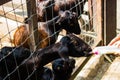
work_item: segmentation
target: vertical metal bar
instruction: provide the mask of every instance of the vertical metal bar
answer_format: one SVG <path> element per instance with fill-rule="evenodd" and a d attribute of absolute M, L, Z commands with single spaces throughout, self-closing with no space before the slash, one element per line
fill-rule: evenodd
<path fill-rule="evenodd" d="M 36 11 L 36 0 L 26 0 L 27 4 L 27 8 L 28 20 L 29 27 L 30 39 L 30 43 L 29 47 L 30 45 L 30 50 L 33 51 L 35 51 L 37 47 L 36 45 L 37 45 L 39 39 L 38 35 L 39 37 L 38 30 L 37 18 Z"/>
<path fill-rule="evenodd" d="M 104 0 L 104 45 L 107 45 L 116 35 L 116 12 L 117 6 L 116 8 L 117 3 L 116 0 Z"/>

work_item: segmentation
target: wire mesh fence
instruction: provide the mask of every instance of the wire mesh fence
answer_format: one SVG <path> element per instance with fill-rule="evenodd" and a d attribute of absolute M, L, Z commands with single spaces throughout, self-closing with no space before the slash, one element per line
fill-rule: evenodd
<path fill-rule="evenodd" d="M 98 33 L 102 30 L 97 26 L 100 25 L 100 24 L 98 20 L 98 12 L 97 8 L 101 6 L 99 5 L 98 7 L 98 3 L 97 0 L 48 0 L 35 0 L 37 1 L 31 0 L 13 0 L 1 5 L 0 6 L 0 45 L 1 51 L 4 46 L 10 46 L 11 48 L 7 50 L 4 50 L 4 52 L 10 52 L 7 54 L 2 54 L 1 58 L 0 59 L 0 64 L 4 65 L 5 70 L 5 74 L 0 73 L 2 80 L 24 80 L 22 79 L 28 80 L 32 80 L 31 76 L 35 76 L 33 80 L 42 80 L 36 76 L 40 76 L 40 72 L 37 70 L 36 63 L 37 58 L 34 60 L 30 60 L 34 63 L 30 65 L 35 67 L 31 69 L 30 70 L 29 72 L 29 68 L 32 68 L 29 66 L 24 64 L 31 58 L 34 57 L 33 51 L 34 53 L 35 49 L 31 50 L 32 47 L 37 48 L 42 49 L 40 48 L 45 48 L 56 42 L 58 35 L 62 29 L 66 29 L 67 30 L 62 35 L 65 33 L 70 33 L 71 30 L 75 28 L 73 28 L 67 29 L 64 27 L 66 23 L 70 25 L 66 25 L 71 27 L 72 23 L 71 25 L 69 18 L 70 20 L 74 14 L 74 13 L 68 13 L 71 14 L 70 17 L 66 18 L 65 16 L 65 18 L 67 22 L 62 22 L 58 24 L 57 24 L 56 20 L 60 17 L 63 17 L 60 19 L 64 19 L 64 11 L 69 10 L 67 11 L 75 12 L 76 15 L 77 13 L 78 18 L 79 26 L 81 29 L 81 33 L 80 33 L 76 35 L 80 37 L 81 38 L 91 46 L 93 47 L 96 43 L 96 39 L 97 40 L 101 41 L 101 34 Z M 26 51 L 26 54 L 22 57 L 20 58 L 24 60 L 25 61 L 18 61 L 16 57 L 17 56 L 19 56 Z M 6 62 L 10 61 L 6 59 L 10 57 L 11 57 L 11 62 L 14 61 L 10 65 Z M 30 48 L 30 51 L 26 49 L 18 49 L 22 46 L 25 47 Z M 20 75 L 24 75 L 20 73 L 26 73 L 25 77 Z M 22 53 L 17 55 L 16 56 L 15 52 Z M 41 38 L 36 39 L 38 35 L 38 37 L 43 37 Z M 3 67 L 0 69 L 2 72 Z M 31 36 L 33 36 L 32 39 L 31 38 L 30 40 Z M 62 25 L 63 26 L 59 26 L 57 25 Z M 77 30 L 73 32 L 77 32 Z M 24 70 L 23 66 L 25 66 Z M 13 65 L 14 63 L 14 66 L 10 66 Z M 10 76 L 12 75 L 13 77 Z"/>
<path fill-rule="evenodd" d="M 23 23 L 21 23 L 23 19 L 26 15 L 26 3 L 22 1 L 17 2 L 19 1 L 11 1 L 7 3 L 0 6 L 0 10 L 1 20 L 1 30 L 0 28 L 1 32 L 0 30 L 1 34 L 0 32 L 1 36 L 1 47 L 5 45 L 8 46 L 6 45 L 12 46 L 12 44 L 10 42 L 10 38 L 12 41 L 14 32 L 16 30 L 18 26 L 22 24 Z M 7 45 L 6 43 L 7 41 Z"/>

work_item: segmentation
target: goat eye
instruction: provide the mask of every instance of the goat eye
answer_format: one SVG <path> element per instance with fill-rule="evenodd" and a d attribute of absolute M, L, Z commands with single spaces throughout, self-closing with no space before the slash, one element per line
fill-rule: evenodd
<path fill-rule="evenodd" d="M 70 24 L 70 26 L 73 26 L 73 24 Z"/>
<path fill-rule="evenodd" d="M 60 67 L 58 65 L 57 70 L 60 70 Z"/>

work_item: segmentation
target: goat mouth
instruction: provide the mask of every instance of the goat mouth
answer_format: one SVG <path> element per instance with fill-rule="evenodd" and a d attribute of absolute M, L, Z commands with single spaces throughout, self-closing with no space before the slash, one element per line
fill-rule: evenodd
<path fill-rule="evenodd" d="M 85 57 L 87 57 L 91 55 L 92 55 L 91 51 L 85 51 L 83 52 L 85 55 Z"/>

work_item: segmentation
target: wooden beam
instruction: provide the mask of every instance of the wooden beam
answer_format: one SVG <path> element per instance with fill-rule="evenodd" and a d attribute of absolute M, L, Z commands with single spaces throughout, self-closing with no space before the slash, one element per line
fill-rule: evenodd
<path fill-rule="evenodd" d="M 104 21 L 103 17 L 104 19 L 103 12 L 103 0 L 88 0 L 89 11 L 90 19 L 90 27 L 94 28 L 93 29 L 97 34 L 96 39 L 99 40 L 97 39 L 101 40 L 101 41 L 103 45 L 103 35 L 104 37 L 103 32 L 104 25 Z"/>
<path fill-rule="evenodd" d="M 0 0 L 0 5 L 2 5 L 10 1 L 13 1 L 11 0 Z"/>
<path fill-rule="evenodd" d="M 103 56 L 97 56 L 93 55 L 90 59 L 82 69 L 77 75 L 74 80 L 93 80 L 94 76 L 96 76 L 97 70 L 98 72 L 99 67 L 101 67 L 101 63 L 102 64 L 104 59 Z"/>
<path fill-rule="evenodd" d="M 90 58 L 89 56 L 89 58 L 83 57 L 79 58 L 75 58 L 76 61 L 75 68 L 73 71 L 72 75 L 69 80 L 74 80 L 74 79 L 78 74 L 87 62 Z"/>
<path fill-rule="evenodd" d="M 104 0 L 104 45 L 107 45 L 116 35 L 116 12 L 117 6 L 116 8 L 117 2 L 116 0 Z"/>
<path fill-rule="evenodd" d="M 98 36 L 97 38 L 99 38 L 101 40 L 101 45 L 103 45 L 103 28 L 104 28 L 104 19 L 103 18 L 105 17 L 103 16 L 103 0 L 96 0 L 96 27 L 97 27 L 97 31 L 96 31 Z M 94 11 L 93 13 L 95 13 Z M 95 10 L 94 10 L 95 11 Z"/>
<path fill-rule="evenodd" d="M 23 22 L 24 21 L 24 17 L 21 16 L 13 13 L 11 12 L 8 13 L 0 9 L 0 16 L 2 16 L 9 19 L 20 22 Z"/>
<path fill-rule="evenodd" d="M 116 58 L 113 62 L 105 73 L 103 77 L 102 76 L 101 80 L 120 80 L 120 57 L 116 57 Z"/>
<path fill-rule="evenodd" d="M 30 37 L 30 42 L 29 47 L 30 45 L 30 50 L 34 52 L 36 50 L 39 39 L 38 35 L 39 37 L 38 30 L 37 17 L 36 13 L 37 15 L 36 10 L 36 0 L 26 0 L 27 4 L 27 8 L 28 20 L 29 27 Z"/>

